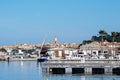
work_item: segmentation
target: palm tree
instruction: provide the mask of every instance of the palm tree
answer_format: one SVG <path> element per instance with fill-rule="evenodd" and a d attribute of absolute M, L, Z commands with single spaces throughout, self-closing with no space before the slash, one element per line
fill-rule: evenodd
<path fill-rule="evenodd" d="M 106 36 L 107 34 L 108 33 L 104 30 L 100 30 L 99 33 L 101 37 L 101 42 L 103 42 L 103 36 Z"/>
<path fill-rule="evenodd" d="M 102 43 L 103 41 L 103 37 L 107 35 L 107 32 L 105 30 L 101 30 L 100 29 L 99 34 L 101 37 L 101 47 L 100 45 L 101 49 L 101 53 L 103 53 Z"/>
<path fill-rule="evenodd" d="M 116 35 L 117 37 L 117 32 L 111 32 L 112 40 L 113 43 L 115 40 Z"/>
<path fill-rule="evenodd" d="M 113 45 L 113 54 L 115 57 L 114 49 L 114 45 L 115 37 L 117 36 L 117 32 L 111 32 L 112 39 Z"/>

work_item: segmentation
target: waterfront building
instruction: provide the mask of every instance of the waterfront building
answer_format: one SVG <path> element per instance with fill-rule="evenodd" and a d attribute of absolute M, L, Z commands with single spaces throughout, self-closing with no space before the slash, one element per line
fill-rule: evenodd
<path fill-rule="evenodd" d="M 22 44 L 18 45 L 18 48 L 25 49 L 35 49 L 35 45 L 29 45 L 25 43 L 26 44 Z"/>
<path fill-rule="evenodd" d="M 78 57 L 74 55 L 77 54 L 77 50 L 68 48 L 54 47 L 56 48 L 51 48 L 47 51 L 47 55 L 48 54 L 50 59 L 70 59 Z"/>
<path fill-rule="evenodd" d="M 99 57 L 99 58 L 106 57 L 107 58 L 112 57 L 116 58 L 114 57 L 118 57 L 119 54 L 120 56 L 120 43 L 113 42 L 115 43 L 105 42 L 102 43 L 98 42 L 94 42 L 80 46 L 80 50 L 84 51 L 86 54 L 90 55 L 94 55 L 95 57 L 95 55 Z"/>
<path fill-rule="evenodd" d="M 0 52 L 0 56 L 5 56 L 5 52 Z"/>

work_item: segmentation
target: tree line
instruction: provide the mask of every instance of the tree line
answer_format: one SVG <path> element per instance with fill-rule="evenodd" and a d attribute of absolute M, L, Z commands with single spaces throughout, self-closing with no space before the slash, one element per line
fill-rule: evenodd
<path fill-rule="evenodd" d="M 90 43 L 94 41 L 101 42 L 107 41 L 108 42 L 120 42 L 120 32 L 112 32 L 109 34 L 104 30 L 99 30 L 98 35 L 96 36 L 92 36 L 91 40 L 84 40 L 82 44 Z"/>

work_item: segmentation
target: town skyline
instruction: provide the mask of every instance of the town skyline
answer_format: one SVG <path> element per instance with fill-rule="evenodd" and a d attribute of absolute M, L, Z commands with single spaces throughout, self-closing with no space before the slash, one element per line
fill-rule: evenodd
<path fill-rule="evenodd" d="M 1 12 L 0 19 L 0 46 L 17 44 L 26 43 L 31 44 L 35 44 L 42 43 L 46 34 L 46 42 L 53 42 L 53 40 L 56 36 L 59 40 L 59 43 L 67 43 L 65 42 L 72 43 L 80 43 L 84 40 L 88 40 L 92 38 L 90 37 L 97 34 L 99 30 L 104 30 L 108 32 L 109 33 L 113 31 L 119 32 L 120 28 L 120 15 L 119 17 L 120 11 L 120 2 L 119 0 L 113 1 L 114 0 L 109 0 L 103 1 L 105 0 L 97 1 L 88 1 L 78 0 L 74 1 L 70 0 L 63 1 L 65 0 L 57 1 L 53 0 L 49 1 L 50 0 L 45 1 L 41 1 L 37 0 L 34 1 L 30 0 L 22 0 L 18 1 L 12 0 L 10 0 L 5 1 L 0 1 L 0 14 Z"/>

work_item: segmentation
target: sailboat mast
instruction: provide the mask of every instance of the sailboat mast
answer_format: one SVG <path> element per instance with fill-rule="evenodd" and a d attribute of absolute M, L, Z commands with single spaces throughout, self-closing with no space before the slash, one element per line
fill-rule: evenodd
<path fill-rule="evenodd" d="M 40 56 L 40 54 L 42 50 L 43 46 L 45 42 L 45 39 L 44 39 L 41 46 L 39 53 L 39 58 Z"/>

